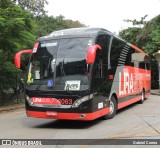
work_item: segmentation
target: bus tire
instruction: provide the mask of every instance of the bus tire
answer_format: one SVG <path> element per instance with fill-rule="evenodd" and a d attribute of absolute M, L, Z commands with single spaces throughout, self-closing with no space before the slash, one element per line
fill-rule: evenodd
<path fill-rule="evenodd" d="M 103 116 L 104 121 L 105 120 L 108 119 L 112 119 L 115 115 L 117 111 L 117 104 L 116 100 L 114 96 L 111 97 L 109 108 L 110 106 L 110 113 L 106 115 Z"/>
<path fill-rule="evenodd" d="M 143 104 L 145 97 L 145 93 L 144 88 L 141 93 L 141 100 L 139 101 L 141 105 L 142 104 Z"/>

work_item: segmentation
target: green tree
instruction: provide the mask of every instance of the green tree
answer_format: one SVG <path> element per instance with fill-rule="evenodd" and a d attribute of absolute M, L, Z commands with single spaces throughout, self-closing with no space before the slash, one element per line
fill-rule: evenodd
<path fill-rule="evenodd" d="M 119 34 L 122 38 L 126 39 L 127 41 L 137 45 L 137 46 L 141 48 L 150 55 L 152 59 L 151 61 L 152 73 L 151 78 L 152 76 L 152 88 L 158 88 L 158 77 L 157 64 L 155 58 L 151 55 L 155 52 L 159 50 L 160 50 L 160 14 L 149 21 L 148 22 L 144 21 L 145 17 L 140 20 L 142 21 L 128 20 L 128 22 L 132 22 L 134 26 L 135 25 L 140 24 L 144 26 L 142 28 L 142 26 L 138 28 L 133 27 L 120 31 Z"/>
<path fill-rule="evenodd" d="M 151 54 L 159 50 L 160 50 L 160 15 L 157 16 L 148 22 L 143 28 L 141 32 L 141 33 L 137 39 L 137 43 L 141 48 L 145 49 L 146 52 L 150 54 Z"/>
<path fill-rule="evenodd" d="M 11 1 L 9 0 L 0 0 L 0 8 L 6 8 L 12 5 Z"/>
<path fill-rule="evenodd" d="M 160 51 L 160 15 L 159 15 L 155 17 L 151 20 L 143 27 L 142 31 L 137 40 L 137 42 L 138 46 L 139 46 L 147 52 L 152 58 L 151 64 L 152 66 L 151 65 L 152 71 L 152 88 L 158 88 L 158 76 L 157 63 L 155 59 L 152 55 L 153 53 L 158 51 L 159 49 Z"/>
<path fill-rule="evenodd" d="M 140 33 L 141 35 L 142 28 L 146 25 L 147 21 L 145 21 L 145 20 L 148 15 L 145 15 L 143 18 L 142 16 L 140 20 L 135 19 L 133 20 L 127 19 L 122 21 L 129 23 L 131 22 L 133 26 L 134 27 L 128 27 L 128 28 L 123 30 L 119 32 L 119 36 L 126 40 L 126 41 L 131 43 L 137 45 L 137 41 L 139 37 Z"/>
<path fill-rule="evenodd" d="M 6 92 L 11 88 L 13 89 L 16 94 L 17 86 L 20 82 L 20 78 L 22 73 L 21 70 L 16 69 L 14 65 L 14 57 L 15 53 L 22 49 L 31 48 L 33 47 L 33 45 L 37 38 L 48 34 L 56 30 L 75 27 L 82 27 L 86 25 L 82 24 L 78 21 L 67 20 L 62 16 L 55 17 L 51 16 L 47 16 L 45 10 L 44 11 L 44 6 L 48 3 L 47 0 L 0 0 L 0 97 L 4 98 Z M 21 59 L 26 60 L 26 56 L 24 59 L 24 57 Z M 27 63 L 29 62 L 23 62 L 25 63 L 23 64 Z"/>
<path fill-rule="evenodd" d="M 133 26 L 143 27 L 143 26 L 148 22 L 144 20 L 146 19 L 148 15 L 146 15 L 140 18 L 142 19 L 139 20 L 135 19 L 133 20 L 127 19 L 123 21 L 125 22 L 131 22 Z"/>
<path fill-rule="evenodd" d="M 126 41 L 136 45 L 137 43 L 136 42 L 139 37 L 140 32 L 141 34 L 142 28 L 138 27 L 130 27 L 126 29 L 119 32 L 119 36 L 126 40 Z"/>
<path fill-rule="evenodd" d="M 72 21 L 74 20 L 67 19 L 66 21 L 68 29 L 69 28 L 76 28 L 81 27 L 85 27 L 87 26 L 81 23 L 77 20 L 78 21 Z"/>
<path fill-rule="evenodd" d="M 23 10 L 18 6 L 14 5 L 11 1 L 7 0 L 8 7 L 6 3 L 2 3 L 5 1 L 2 0 L 0 4 L 0 55 L 0 94 L 4 96 L 4 90 L 11 88 L 16 92 L 16 78 L 20 73 L 20 71 L 15 68 L 14 63 L 14 58 L 15 52 L 19 51 L 21 49 L 25 48 L 32 47 L 33 44 L 35 40 L 35 36 L 32 33 L 33 27 L 34 29 L 34 24 L 32 20 L 32 15 L 29 11 Z"/>
<path fill-rule="evenodd" d="M 85 25 L 80 23 L 79 21 L 66 20 L 64 17 L 64 16 L 61 15 L 56 17 L 50 16 L 39 16 L 35 17 L 36 23 L 37 24 L 34 33 L 37 37 L 38 38 L 42 36 L 46 35 L 54 31 L 64 29 L 71 28 L 80 27 L 84 27 Z"/>
<path fill-rule="evenodd" d="M 47 6 L 48 2 L 47 0 L 12 0 L 14 4 L 18 4 L 23 10 L 27 10 L 26 9 L 33 13 L 35 15 L 45 15 L 46 13 L 46 12 L 44 8 L 46 4 Z"/>

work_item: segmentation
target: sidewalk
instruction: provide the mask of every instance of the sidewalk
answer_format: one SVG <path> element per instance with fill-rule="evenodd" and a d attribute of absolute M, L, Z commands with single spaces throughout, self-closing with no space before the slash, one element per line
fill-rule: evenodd
<path fill-rule="evenodd" d="M 24 103 L 20 104 L 16 104 L 5 106 L 1 106 L 0 109 L 0 113 L 5 111 L 9 111 L 21 108 L 24 108 Z"/>
<path fill-rule="evenodd" d="M 160 97 L 160 90 L 158 89 L 153 89 L 155 90 L 151 90 L 151 94 L 154 95 L 159 95 Z"/>

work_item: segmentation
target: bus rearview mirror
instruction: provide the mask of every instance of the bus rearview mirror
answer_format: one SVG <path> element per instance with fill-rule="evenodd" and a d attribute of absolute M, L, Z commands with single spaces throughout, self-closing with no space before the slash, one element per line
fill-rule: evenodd
<path fill-rule="evenodd" d="M 87 64 L 91 64 L 94 63 L 96 56 L 97 49 L 101 50 L 99 49 L 101 49 L 100 45 L 96 45 L 98 44 L 94 45 L 93 45 L 88 48 L 87 57 Z"/>
<path fill-rule="evenodd" d="M 17 52 L 14 58 L 15 67 L 19 69 L 21 64 L 21 55 L 24 54 L 28 53 L 32 53 L 32 49 L 26 49 L 28 50 L 23 50 L 19 52 Z"/>

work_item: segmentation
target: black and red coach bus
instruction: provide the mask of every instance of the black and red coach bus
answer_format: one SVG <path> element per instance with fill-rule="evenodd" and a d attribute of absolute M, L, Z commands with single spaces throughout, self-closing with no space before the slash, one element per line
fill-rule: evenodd
<path fill-rule="evenodd" d="M 20 68 L 20 60 L 21 54 L 27 53 L 31 53 L 28 72 L 28 78 L 26 82 L 26 98 L 25 100 L 26 112 L 29 117 L 58 119 L 77 120 L 93 120 L 100 117 L 107 119 L 113 118 L 117 110 L 136 102 L 141 102 L 142 104 L 144 100 L 150 93 L 150 83 L 151 79 L 150 68 L 150 59 L 148 55 L 136 46 L 128 43 L 105 29 L 97 28 L 75 28 L 57 31 L 56 31 L 46 36 L 39 38 L 32 49 L 22 50 L 15 55 L 15 64 L 17 68 Z"/>

